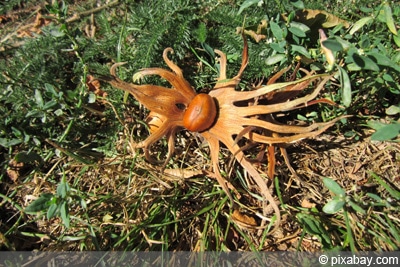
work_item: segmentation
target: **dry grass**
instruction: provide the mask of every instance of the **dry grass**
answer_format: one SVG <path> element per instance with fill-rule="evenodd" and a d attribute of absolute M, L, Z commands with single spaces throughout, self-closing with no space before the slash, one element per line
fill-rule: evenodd
<path fill-rule="evenodd" d="M 390 237 L 391 243 L 384 242 L 378 235 L 386 233 L 383 229 L 374 229 L 382 224 L 376 217 L 390 216 L 395 229 L 400 226 L 398 209 L 387 213 L 384 208 L 375 208 L 368 205 L 365 193 L 370 192 L 388 198 L 387 193 L 370 177 L 371 170 L 393 187 L 399 187 L 399 165 L 400 145 L 392 143 L 362 141 L 348 142 L 344 138 L 325 135 L 317 139 L 303 142 L 288 148 L 298 177 L 292 176 L 282 160 L 278 160 L 278 176 L 282 198 L 283 217 L 280 230 L 271 236 L 265 237 L 265 233 L 241 227 L 230 219 L 227 198 L 215 180 L 200 174 L 206 168 L 203 163 L 209 161 L 204 156 L 208 148 L 188 150 L 185 156 L 176 160 L 177 170 L 186 158 L 196 158 L 195 168 L 186 173 L 187 178 L 164 174 L 154 166 L 145 162 L 140 154 L 134 155 L 126 151 L 127 139 L 121 132 L 121 154 L 111 159 L 101 159 L 93 166 L 79 165 L 67 157 L 56 159 L 49 164 L 49 173 L 37 173 L 32 181 L 25 183 L 3 183 L 3 192 L 16 192 L 13 201 L 23 207 L 44 192 L 55 193 L 58 179 L 65 174 L 68 182 L 76 191 L 85 196 L 88 208 L 84 210 L 78 203 L 70 203 L 71 229 L 65 229 L 60 218 L 46 219 L 42 217 L 23 215 L 24 223 L 15 234 L 8 237 L 9 249 L 72 250 L 119 250 L 123 249 L 144 250 L 156 250 L 160 249 L 177 250 L 259 250 L 316 251 L 324 248 L 317 236 L 308 234 L 296 218 L 297 213 L 311 213 L 312 206 L 320 210 L 331 196 L 322 183 L 322 177 L 331 177 L 343 187 L 348 195 L 358 198 L 368 212 L 367 217 L 351 210 L 353 232 L 359 250 L 383 249 L 392 251 L 400 242 Z M 318 213 L 319 219 L 326 226 L 335 245 L 340 245 L 340 229 L 344 230 L 346 226 L 342 214 L 330 215 Z M 9 217 L 7 224 L 11 225 L 20 214 L 12 203 L 3 203 L 1 212 Z M 259 209 L 260 202 L 249 195 L 244 194 L 242 211 Z M 232 170 L 232 177 L 238 177 L 242 170 L 228 165 L 229 160 L 225 159 L 227 171 Z M 199 142 L 193 137 L 181 139 L 193 144 Z M 233 178 L 234 183 L 241 192 L 239 178 Z M 267 168 L 264 162 L 259 170 Z"/>
<path fill-rule="evenodd" d="M 127 107 L 117 123 L 122 130 L 116 133 L 115 152 L 108 154 L 94 153 L 85 149 L 85 144 L 79 149 L 59 147 L 64 153 L 52 156 L 42 165 L 34 163 L 21 164 L 12 160 L 8 161 L 0 186 L 0 250 L 30 250 L 37 249 L 45 251 L 114 250 L 188 250 L 193 251 L 214 250 L 317 251 L 337 248 L 351 250 L 348 222 L 350 224 L 356 250 L 398 250 L 400 246 L 400 215 L 399 202 L 388 188 L 398 193 L 400 186 L 400 144 L 393 142 L 373 142 L 367 137 L 359 140 L 347 138 L 333 128 L 323 135 L 288 146 L 287 150 L 296 174 L 292 173 L 282 157 L 277 158 L 275 189 L 273 195 L 282 212 L 282 220 L 279 231 L 267 237 L 268 229 L 264 231 L 245 226 L 261 221 L 252 211 L 262 210 L 262 203 L 254 196 L 257 190 L 245 187 L 247 175 L 234 160 L 227 149 L 221 148 L 220 159 L 222 173 L 230 176 L 230 181 L 241 194 L 240 201 L 234 196 L 241 212 L 232 216 L 228 198 L 212 174 L 209 152 L 200 136 L 179 132 L 176 144 L 176 154 L 164 173 L 159 167 L 146 162 L 141 150 L 133 150 L 130 142 L 146 139 L 147 130 L 142 121 L 146 114 L 139 106 L 134 104 Z M 71 188 L 68 198 L 70 228 L 65 227 L 62 219 L 58 216 L 47 220 L 46 213 L 26 214 L 23 210 L 43 193 L 57 194 L 57 187 L 64 178 Z M 333 197 L 331 193 L 323 184 L 322 177 L 332 178 L 346 191 L 347 203 L 344 209 L 332 215 L 324 213 L 321 208 Z M 90 114 L 90 119 L 95 120 L 105 129 L 108 122 L 102 110 Z M 164 158 L 167 152 L 167 145 L 164 139 L 154 145 L 160 154 L 154 156 Z M 52 144 L 43 142 L 43 151 L 49 154 L 56 149 Z M 263 161 L 257 166 L 259 173 L 267 173 L 267 162 Z M 84 163 L 73 155 L 82 155 L 92 160 L 92 164 Z M 115 108 L 103 102 L 101 107 L 113 115 Z M 14 20 L 8 24 L 18 28 L 18 14 L 13 11 Z M 32 17 L 24 22 L 27 29 L 35 23 Z M 357 204 L 365 213 L 354 210 L 349 201 Z M 7 36 L 15 36 L 7 28 Z M 379 196 L 383 201 L 376 200 L 372 196 Z M 15 156 L 20 151 L 16 149 L 11 156 Z M 15 44 L 16 50 L 24 42 Z M 26 11 L 36 9 L 30 6 Z"/>

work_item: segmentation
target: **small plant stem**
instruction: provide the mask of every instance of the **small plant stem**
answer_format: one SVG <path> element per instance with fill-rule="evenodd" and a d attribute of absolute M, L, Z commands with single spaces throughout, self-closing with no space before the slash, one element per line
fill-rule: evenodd
<path fill-rule="evenodd" d="M 63 134 L 59 139 L 58 142 L 62 142 L 68 134 L 69 133 L 74 122 L 74 119 L 70 121 L 66 129 Z"/>
<path fill-rule="evenodd" d="M 126 28 L 127 19 L 127 15 L 128 13 L 126 10 L 125 13 L 124 18 L 121 30 L 119 35 L 117 47 L 117 62 L 121 62 L 121 49 L 123 41 Z"/>
<path fill-rule="evenodd" d="M 350 219 L 347 211 L 344 208 L 343 212 L 345 220 L 347 233 L 347 237 L 349 241 L 351 251 L 354 252 L 356 252 L 357 251 L 355 247 L 354 240 L 350 223 Z"/>

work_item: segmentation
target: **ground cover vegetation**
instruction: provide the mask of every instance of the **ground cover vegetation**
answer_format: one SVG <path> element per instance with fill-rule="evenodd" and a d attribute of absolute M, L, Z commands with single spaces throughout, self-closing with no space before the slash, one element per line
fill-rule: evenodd
<path fill-rule="evenodd" d="M 400 245 L 400 174 L 400 121 L 400 44 L 399 27 L 400 7 L 389 1 L 323 1 L 206 1 L 35 1 L 11 0 L 0 4 L 0 167 L 0 245 L 2 250 L 126 250 L 130 251 L 177 250 L 203 251 L 260 250 L 318 251 L 323 250 L 398 250 Z M 331 75 L 322 83 L 316 102 L 294 110 L 273 112 L 273 122 L 293 127 L 327 123 L 341 118 L 317 136 L 290 144 L 283 142 L 276 146 L 263 146 L 246 143 L 246 156 L 270 188 L 280 215 L 262 205 L 263 194 L 250 178 L 251 174 L 237 162 L 228 145 L 219 147 L 217 159 L 221 173 L 215 174 L 210 148 L 201 135 L 183 130 L 175 132 L 174 155 L 168 157 L 169 140 L 164 137 L 151 145 L 151 159 L 167 160 L 163 166 L 147 161 L 144 151 L 132 145 L 143 142 L 153 130 L 146 119 L 150 112 L 137 99 L 96 78 L 109 76 L 113 63 L 128 62 L 114 70 L 119 79 L 128 83 L 138 83 L 135 73 L 144 68 L 167 68 L 162 51 L 169 46 L 174 50 L 167 57 L 182 70 L 183 76 L 198 93 L 210 93 L 224 70 L 215 49 L 222 51 L 227 57 L 226 78 L 234 77 L 241 71 L 244 45 L 242 32 L 248 42 L 248 63 L 235 90 L 246 92 L 266 85 L 299 80 L 309 73 Z M 149 75 L 141 83 L 169 87 L 165 80 Z M 312 94 L 318 84 L 307 84 L 296 97 Z M 231 197 L 221 184 L 218 175 L 229 181 Z M 278 220 L 278 230 L 272 231 Z M 236 133 L 239 137 L 249 132 Z"/>

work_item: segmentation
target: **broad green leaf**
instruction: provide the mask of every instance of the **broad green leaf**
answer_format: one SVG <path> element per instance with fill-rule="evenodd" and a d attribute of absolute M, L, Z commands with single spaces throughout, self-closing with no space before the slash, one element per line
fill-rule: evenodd
<path fill-rule="evenodd" d="M 237 15 L 240 15 L 243 11 L 245 9 L 255 4 L 258 4 L 259 0 L 247 0 L 245 1 L 244 1 L 240 7 L 238 12 Z"/>
<path fill-rule="evenodd" d="M 308 119 L 304 116 L 300 114 L 297 114 L 297 119 L 303 121 L 307 121 Z"/>
<path fill-rule="evenodd" d="M 391 32 L 395 35 L 397 35 L 397 32 L 396 27 L 394 23 L 394 19 L 393 19 L 391 7 L 390 7 L 388 2 L 385 2 L 383 6 L 383 9 L 387 26 L 390 31 Z"/>
<path fill-rule="evenodd" d="M 352 56 L 354 63 L 360 67 L 362 69 L 376 71 L 380 71 L 380 69 L 378 65 L 372 60 L 369 58 L 365 56 L 357 55 L 359 54 L 354 53 Z"/>
<path fill-rule="evenodd" d="M 33 109 L 35 110 L 28 111 L 25 116 L 29 118 L 29 117 L 40 118 L 44 117 L 46 115 L 44 115 L 45 113 L 41 110 L 37 109 Z"/>
<path fill-rule="evenodd" d="M 382 75 L 382 79 L 388 82 L 395 82 L 395 81 L 392 76 L 393 75 L 391 75 L 387 73 L 386 73 Z"/>
<path fill-rule="evenodd" d="M 56 203 L 52 203 L 49 207 L 47 211 L 47 216 L 46 214 L 47 219 L 49 219 L 53 218 L 56 214 L 56 213 L 58 206 Z"/>
<path fill-rule="evenodd" d="M 324 212 L 329 214 L 333 214 L 337 212 L 342 209 L 345 203 L 345 201 L 339 197 L 336 196 L 330 201 L 326 204 L 324 205 L 323 210 Z"/>
<path fill-rule="evenodd" d="M 31 151 L 32 152 L 27 152 L 23 151 L 25 152 L 20 152 L 16 155 L 14 159 L 18 162 L 29 163 L 34 162 L 36 161 L 40 163 L 44 161 L 43 160 L 41 156 L 35 152 Z"/>
<path fill-rule="evenodd" d="M 53 197 L 53 194 L 48 193 L 44 193 L 37 199 L 30 204 L 25 208 L 25 212 L 28 213 L 34 213 L 48 209 L 49 205 L 48 201 L 49 202 Z"/>
<path fill-rule="evenodd" d="M 351 63 L 347 65 L 347 68 L 350 72 L 359 71 L 361 70 L 361 66 L 360 68 L 357 64 L 353 63 Z"/>
<path fill-rule="evenodd" d="M 371 128 L 375 130 L 378 130 L 382 128 L 386 125 L 388 124 L 386 124 L 375 120 L 371 120 L 367 122 L 367 125 Z"/>
<path fill-rule="evenodd" d="M 323 177 L 323 182 L 325 186 L 326 187 L 332 192 L 336 195 L 341 197 L 345 196 L 345 191 L 340 186 L 337 182 L 330 178 L 325 177 L 324 179 Z"/>
<path fill-rule="evenodd" d="M 333 39 L 328 39 L 322 42 L 323 46 L 324 46 L 329 49 L 333 51 L 342 51 L 343 49 L 342 45 L 337 40 Z"/>
<path fill-rule="evenodd" d="M 277 23 L 273 21 L 270 22 L 270 27 L 273 34 L 278 41 L 282 40 L 284 38 L 283 35 L 283 31 Z"/>
<path fill-rule="evenodd" d="M 311 58 L 311 56 L 307 50 L 307 49 L 301 46 L 297 45 L 291 45 L 292 52 L 296 52 L 307 57 L 307 58 Z"/>
<path fill-rule="evenodd" d="M 17 139 L 12 139 L 0 138 L 0 145 L 4 147 L 4 148 L 8 148 L 12 146 L 17 145 L 23 142 L 21 141 L 23 140 Z"/>
<path fill-rule="evenodd" d="M 44 103 L 41 92 L 39 90 L 35 90 L 35 100 L 37 105 L 41 108 L 44 106 Z"/>
<path fill-rule="evenodd" d="M 67 195 L 70 190 L 70 188 L 68 184 L 65 179 L 65 177 L 63 177 L 63 178 L 57 187 L 57 195 L 64 199 Z"/>
<path fill-rule="evenodd" d="M 49 101 L 44 104 L 42 108 L 44 109 L 42 110 L 47 110 L 57 105 L 57 101 L 53 99 Z"/>
<path fill-rule="evenodd" d="M 47 92 L 51 93 L 53 96 L 58 97 L 59 95 L 55 89 L 54 86 L 48 83 L 45 83 L 45 87 L 46 91 Z"/>
<path fill-rule="evenodd" d="M 80 203 L 82 208 L 85 210 L 87 209 L 87 205 L 85 200 L 82 198 L 81 200 L 80 198 Z"/>
<path fill-rule="evenodd" d="M 22 138 L 23 136 L 22 132 L 18 129 L 12 126 L 11 129 L 12 129 L 12 133 L 17 137 L 18 137 Z"/>
<path fill-rule="evenodd" d="M 347 73 L 342 67 L 338 66 L 340 76 L 340 80 L 342 92 L 342 101 L 344 106 L 348 107 L 351 105 L 352 99 L 352 95 L 351 84 L 350 79 Z"/>
<path fill-rule="evenodd" d="M 304 9 L 304 5 L 303 1 L 299 0 L 293 0 L 289 2 L 291 3 L 290 4 L 297 9 Z"/>
<path fill-rule="evenodd" d="M 349 33 L 352 35 L 360 29 L 365 25 L 370 23 L 374 20 L 373 19 L 372 17 L 366 17 L 362 18 L 355 23 L 353 25 Z"/>
<path fill-rule="evenodd" d="M 58 109 L 54 111 L 54 113 L 56 116 L 60 116 L 64 114 L 64 111 L 62 109 Z"/>
<path fill-rule="evenodd" d="M 374 52 L 370 52 L 366 54 L 369 58 L 373 58 L 377 63 L 379 65 L 390 67 L 400 72 L 400 66 L 386 56 L 380 53 Z"/>
<path fill-rule="evenodd" d="M 68 207 L 66 200 L 61 203 L 60 210 L 60 216 L 66 228 L 69 228 L 70 224 L 69 210 Z"/>
<path fill-rule="evenodd" d="M 312 234 L 318 234 L 318 236 L 321 232 L 321 228 L 322 229 L 319 224 L 320 222 L 317 220 L 312 216 L 302 216 L 302 223 L 304 223 L 308 232 Z"/>
<path fill-rule="evenodd" d="M 211 58 L 215 58 L 215 53 L 211 46 L 206 43 L 201 43 L 201 44 L 203 48 L 206 52 L 209 56 L 210 55 Z"/>
<path fill-rule="evenodd" d="M 310 31 L 310 28 L 306 25 L 302 23 L 296 22 L 291 22 L 288 30 L 294 34 L 295 35 L 299 37 L 306 37 L 306 32 Z"/>
<path fill-rule="evenodd" d="M 304 32 L 297 28 L 291 27 L 288 30 L 294 35 L 302 38 L 306 37 L 306 36 L 305 32 Z"/>
<path fill-rule="evenodd" d="M 271 43 L 270 46 L 272 49 L 279 53 L 285 53 L 286 49 L 284 45 L 283 47 L 281 44 L 282 42 L 278 43 Z"/>
<path fill-rule="evenodd" d="M 364 215 L 366 214 L 366 212 L 363 208 L 353 201 L 350 201 L 348 202 L 349 204 L 355 211 Z"/>
<path fill-rule="evenodd" d="M 396 35 L 394 35 L 393 38 L 394 41 L 399 48 L 400 48 L 400 36 Z"/>
<path fill-rule="evenodd" d="M 335 40 L 341 45 L 342 49 L 342 51 L 348 51 L 352 45 L 351 43 L 337 36 L 335 36 Z"/>
<path fill-rule="evenodd" d="M 392 105 L 386 109 L 386 114 L 389 115 L 395 115 L 400 113 L 400 106 Z"/>
<path fill-rule="evenodd" d="M 371 136 L 371 140 L 380 141 L 388 141 L 397 137 L 400 133 L 400 123 L 391 123 L 393 124 L 388 124 L 380 128 Z"/>
<path fill-rule="evenodd" d="M 366 193 L 366 195 L 370 197 L 376 201 L 378 202 L 382 202 L 383 200 L 381 197 L 375 194 L 371 193 Z"/>
<path fill-rule="evenodd" d="M 293 22 L 290 23 L 290 26 L 296 28 L 300 29 L 301 31 L 306 32 L 310 31 L 310 28 L 306 25 L 302 23 L 293 21 Z"/>
<path fill-rule="evenodd" d="M 277 54 L 273 56 L 267 58 L 265 62 L 268 65 L 273 65 L 284 60 L 286 57 L 286 55 L 282 54 Z"/>

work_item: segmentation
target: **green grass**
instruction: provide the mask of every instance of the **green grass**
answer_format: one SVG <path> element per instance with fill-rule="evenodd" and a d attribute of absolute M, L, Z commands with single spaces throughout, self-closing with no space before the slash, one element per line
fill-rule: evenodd
<path fill-rule="evenodd" d="M 9 1 L 0 5 L 0 14 L 5 14 L 0 33 L 0 152 L 0 243 L 1 250 L 195 250 L 305 250 L 398 250 L 400 246 L 399 196 L 400 188 L 399 174 L 400 149 L 399 145 L 400 85 L 400 39 L 398 33 L 400 10 L 398 6 L 379 1 L 349 1 L 340 6 L 334 1 L 304 1 L 304 8 L 323 10 L 356 26 L 346 28 L 339 24 L 324 30 L 329 40 L 324 44 L 335 53 L 335 63 L 330 66 L 321 52 L 316 28 L 310 27 L 310 34 L 303 36 L 295 22 L 295 11 L 302 8 L 302 2 L 266 1 L 260 6 L 257 1 L 201 1 L 195 4 L 183 1 L 132 1 L 104 3 L 98 7 L 94 1 L 65 1 L 59 5 L 47 6 L 40 0 L 36 6 L 26 1 Z M 266 17 L 269 24 L 261 31 L 268 37 L 258 43 L 249 37 L 250 61 L 240 85 L 243 89 L 302 59 L 301 67 L 318 72 L 337 72 L 336 79 L 322 95 L 337 103 L 338 107 L 314 106 L 292 114 L 294 120 L 321 121 L 345 114 L 352 115 L 318 139 L 301 143 L 289 151 L 302 183 L 297 182 L 279 157 L 274 195 L 278 196 L 284 219 L 280 232 L 274 236 L 238 226 L 231 217 L 228 198 L 212 177 L 198 170 L 209 170 L 210 159 L 201 140 L 184 132 L 178 135 L 177 148 L 180 152 L 167 164 L 167 169 L 188 169 L 194 173 L 186 178 L 171 176 L 145 161 L 141 150 L 132 150 L 129 142 L 143 140 L 148 134 L 144 119 L 148 113 L 136 100 L 105 84 L 100 88 L 108 93 L 106 98 L 88 90 L 86 80 L 88 75 L 107 75 L 112 62 L 129 62 L 117 74 L 128 83 L 136 71 L 146 67 L 165 67 L 161 56 L 164 48 L 171 47 L 176 51 L 172 58 L 183 70 L 185 76 L 196 89 L 210 90 L 215 82 L 217 66 L 211 49 L 220 49 L 228 55 L 228 74 L 231 78 L 240 67 L 243 43 L 235 28 L 243 26 L 250 30 Z M 224 174 L 231 173 L 231 181 L 241 193 L 241 210 L 245 214 L 260 208 L 252 190 L 243 186 L 246 175 L 238 166 L 230 164 L 231 156 L 223 148 L 220 155 Z M 40 6 L 40 14 L 50 23 L 35 32 L 33 11 Z M 156 157 L 164 158 L 167 146 L 165 139 L 153 147 Z M 332 178 L 336 183 L 322 183 L 322 176 Z M 88 29 L 94 25 L 96 29 L 93 36 Z M 161 83 L 155 79 L 147 79 L 147 83 Z M 303 203 L 303 199 L 311 199 L 311 206 Z M 291 22 L 283 19 L 280 13 L 285 13 Z M 265 169 L 266 163 L 261 163 L 260 170 Z"/>

